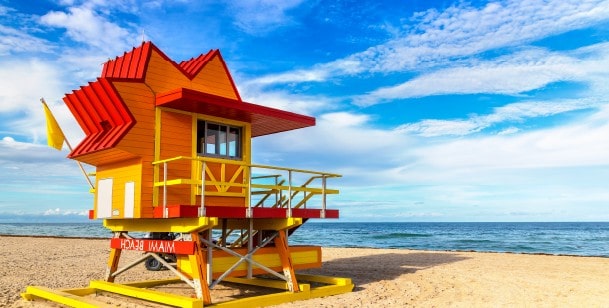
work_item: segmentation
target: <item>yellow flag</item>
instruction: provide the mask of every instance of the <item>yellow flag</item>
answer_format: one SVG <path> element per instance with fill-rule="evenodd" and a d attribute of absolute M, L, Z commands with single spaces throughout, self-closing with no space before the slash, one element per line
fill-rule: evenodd
<path fill-rule="evenodd" d="M 49 146 L 54 148 L 61 151 L 64 141 L 65 141 L 65 137 L 62 131 L 53 115 L 47 105 L 43 101 L 43 105 L 45 114 L 47 129 L 47 142 Z"/>

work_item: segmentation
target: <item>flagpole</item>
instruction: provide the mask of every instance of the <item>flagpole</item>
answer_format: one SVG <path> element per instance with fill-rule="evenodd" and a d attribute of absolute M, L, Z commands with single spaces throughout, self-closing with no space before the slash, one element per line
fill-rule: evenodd
<path fill-rule="evenodd" d="M 84 176 L 91 188 L 92 189 L 94 189 L 94 186 L 92 182 L 84 168 L 81 162 L 77 160 L 75 160 Z M 61 133 L 64 137 L 65 142 L 71 153 L 73 149 L 67 138 L 63 132 L 63 131 L 59 125 L 57 125 L 57 126 L 61 132 Z M 42 104 L 46 106 L 48 109 L 48 106 L 45 101 L 44 98 L 39 99 L 41 100 Z"/>

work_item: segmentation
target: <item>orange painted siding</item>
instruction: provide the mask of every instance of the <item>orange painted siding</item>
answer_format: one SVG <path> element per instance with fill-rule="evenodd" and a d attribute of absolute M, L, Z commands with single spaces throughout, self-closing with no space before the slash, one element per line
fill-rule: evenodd
<path fill-rule="evenodd" d="M 213 94 L 233 99 L 239 99 L 233 88 L 228 74 L 218 57 L 215 57 L 209 61 L 192 81 L 191 88 L 199 91 Z"/>
<path fill-rule="evenodd" d="M 168 111 L 161 111 L 161 130 L 160 153 L 160 159 L 165 159 L 180 156 L 185 156 L 190 157 L 192 154 L 191 150 L 192 140 L 192 116 Z M 174 186 L 169 186 L 167 192 L 167 204 L 191 204 L 191 189 L 190 185 L 176 185 Z M 168 179 L 190 179 L 191 175 L 191 162 L 187 160 L 181 160 L 168 163 Z M 162 167 L 160 169 L 160 179 L 164 178 Z"/>
<path fill-rule="evenodd" d="M 114 85 L 132 114 L 136 120 L 136 124 L 131 129 L 127 135 L 120 141 L 117 147 L 140 157 L 142 161 L 141 195 L 141 201 L 137 209 L 141 217 L 152 217 L 153 171 L 152 162 L 154 158 L 154 131 L 155 127 L 154 114 L 155 116 L 154 96 L 150 89 L 145 85 L 140 83 L 124 82 L 115 82 Z"/>
<path fill-rule="evenodd" d="M 189 87 L 190 81 L 172 62 L 167 60 L 154 51 L 153 50 L 146 74 L 145 83 L 150 86 L 155 93 L 160 93 L 179 88 L 184 88 Z"/>
<path fill-rule="evenodd" d="M 150 89 L 143 84 L 122 82 L 115 82 L 114 85 L 120 94 L 121 97 L 136 120 L 136 124 L 131 129 L 128 133 L 119 143 L 117 147 L 141 157 L 152 157 L 154 153 L 154 96 Z"/>

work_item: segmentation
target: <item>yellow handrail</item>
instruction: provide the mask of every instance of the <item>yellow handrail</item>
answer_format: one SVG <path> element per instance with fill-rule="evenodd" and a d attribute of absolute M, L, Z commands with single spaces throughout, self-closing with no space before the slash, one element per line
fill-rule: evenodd
<path fill-rule="evenodd" d="M 324 172 L 308 170 L 283 167 L 266 165 L 254 164 L 248 164 L 242 161 L 231 161 L 223 159 L 214 158 L 208 157 L 198 157 L 179 156 L 171 158 L 165 159 L 152 162 L 153 165 L 161 164 L 184 159 L 186 160 L 199 161 L 228 164 L 247 166 L 254 168 L 270 169 L 273 170 L 290 171 L 300 173 L 317 174 L 329 178 L 338 177 L 342 177 L 342 175 Z"/>
<path fill-rule="evenodd" d="M 263 202 L 269 197 L 265 194 L 287 192 L 287 198 L 279 198 L 272 207 L 287 207 L 289 217 L 293 208 L 298 208 L 304 204 L 315 195 L 322 195 L 322 209 L 325 213 L 326 205 L 326 194 L 338 194 L 339 190 L 326 188 L 326 179 L 342 177 L 338 174 L 309 170 L 245 163 L 246 162 L 206 157 L 178 156 L 152 162 L 156 169 L 163 164 L 163 180 L 155 182 L 153 186 L 157 189 L 163 186 L 163 206 L 166 207 L 167 193 L 167 186 L 178 185 L 192 185 L 201 186 L 200 192 L 202 199 L 204 194 L 219 196 L 239 196 L 246 197 L 246 205 L 249 210 L 252 206 L 252 196 L 264 196 L 255 206 L 264 206 Z M 236 175 L 229 180 L 224 178 L 224 170 L 221 177 L 217 179 L 206 168 L 202 173 L 212 177 L 204 182 L 202 177 L 193 176 L 199 172 L 191 172 L 191 176 L 187 178 L 175 178 L 169 179 L 167 175 L 169 173 L 168 164 L 180 160 L 198 161 L 202 167 L 209 163 L 219 163 L 222 171 L 228 165 L 239 166 L 243 173 L 242 181 L 235 181 Z M 277 184 L 277 180 L 282 174 L 252 176 L 252 168 L 281 171 L 288 173 L 288 185 L 283 184 L 285 180 Z M 312 174 L 302 185 L 295 186 L 292 182 L 292 173 Z M 275 184 L 252 183 L 252 179 L 264 179 L 266 178 L 275 178 Z M 309 186 L 315 179 L 321 179 L 321 187 L 311 187 Z M 208 185 L 215 186 L 219 191 L 207 191 L 204 187 Z M 230 187 L 237 187 L 243 189 L 242 192 L 229 192 Z M 295 200 L 296 206 L 292 207 L 292 198 L 300 199 L 299 192 L 303 192 L 301 201 Z M 203 207 L 203 198 L 201 202 Z"/>

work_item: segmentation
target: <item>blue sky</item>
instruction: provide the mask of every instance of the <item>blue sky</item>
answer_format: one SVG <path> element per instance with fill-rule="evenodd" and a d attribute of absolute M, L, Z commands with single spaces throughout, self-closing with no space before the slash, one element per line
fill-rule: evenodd
<path fill-rule="evenodd" d="M 59 152 L 47 147 L 40 97 L 44 96 L 73 145 L 83 139 L 83 133 L 61 100 L 64 94 L 100 75 L 103 62 L 139 45 L 143 39 L 152 41 L 175 61 L 186 60 L 214 48 L 219 48 L 245 101 L 316 116 L 317 127 L 254 139 L 254 163 L 320 170 L 343 174 L 343 178 L 330 183 L 342 192 L 330 205 L 341 210 L 341 221 L 609 221 L 609 1 L 562 0 L 550 1 L 295 1 L 122 1 L 0 1 L 0 220 L 25 219 L 38 215 L 60 220 L 86 214 L 93 201 L 75 163 L 65 158 L 67 151 Z"/>

